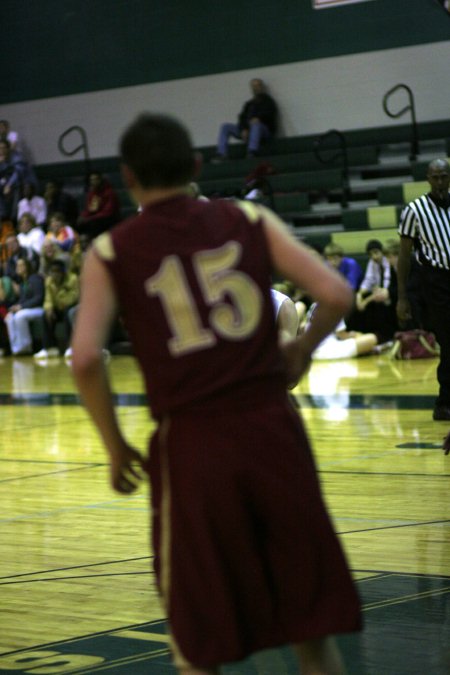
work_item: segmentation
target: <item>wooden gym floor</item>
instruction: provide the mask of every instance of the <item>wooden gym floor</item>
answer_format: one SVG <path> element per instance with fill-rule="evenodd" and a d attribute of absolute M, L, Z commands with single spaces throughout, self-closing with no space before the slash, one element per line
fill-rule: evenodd
<path fill-rule="evenodd" d="M 58 674 L 107 672 L 113 675 L 157 675 L 174 672 L 168 654 L 163 613 L 154 590 L 148 541 L 147 487 L 128 499 L 110 491 L 104 453 L 75 392 L 68 366 L 61 360 L 38 366 L 30 357 L 0 359 L 0 409 L 2 417 L 0 444 L 0 673 Z M 316 364 L 295 392 L 313 443 L 325 496 L 355 577 L 363 603 L 366 627 L 362 635 L 340 637 L 350 675 L 448 675 L 450 671 L 450 500 L 449 493 L 450 456 L 445 457 L 439 447 L 450 424 L 432 421 L 431 412 L 436 391 L 435 360 L 393 363 L 385 356 Z M 130 441 L 143 449 L 153 425 L 145 409 L 140 377 L 131 357 L 113 357 L 109 364 L 120 417 Z M 224 669 L 227 675 L 282 675 L 296 672 L 289 649 L 262 654 Z"/>

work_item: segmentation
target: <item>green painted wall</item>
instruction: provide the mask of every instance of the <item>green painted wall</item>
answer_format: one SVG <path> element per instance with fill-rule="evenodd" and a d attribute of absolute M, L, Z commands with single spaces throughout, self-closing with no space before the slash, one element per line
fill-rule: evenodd
<path fill-rule="evenodd" d="M 2 74 L 0 92 L 0 104 L 217 73 L 446 40 L 450 38 L 450 20 L 435 0 L 379 0 L 318 11 L 311 8 L 311 0 L 157 0 L 1 0 L 2 28 Z"/>

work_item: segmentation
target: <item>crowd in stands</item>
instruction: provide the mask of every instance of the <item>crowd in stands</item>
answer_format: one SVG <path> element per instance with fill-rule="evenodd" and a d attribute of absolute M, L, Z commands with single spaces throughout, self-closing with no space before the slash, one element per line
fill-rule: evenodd
<path fill-rule="evenodd" d="M 79 204 L 59 180 L 48 180 L 42 190 L 32 166 L 28 164 L 20 150 L 20 138 L 4 119 L 0 124 L 0 354 L 34 354 L 39 360 L 64 353 L 70 358 L 70 338 L 78 301 L 79 287 L 78 281 L 84 257 L 92 239 L 115 225 L 121 217 L 118 195 L 105 177 L 92 171 L 83 204 Z M 316 359 L 335 359 L 382 351 L 392 340 L 399 327 L 396 316 L 398 241 L 394 240 L 385 243 L 372 239 L 367 242 L 365 271 L 357 260 L 346 255 L 339 245 L 330 242 L 324 249 L 323 257 L 348 280 L 355 293 L 355 308 L 345 321 L 314 354 Z M 261 80 L 251 80 L 253 98 L 244 105 L 237 128 L 244 141 L 249 140 L 254 130 L 267 124 L 273 134 L 278 107 L 267 93 Z M 314 319 L 314 308 L 300 290 L 283 283 L 277 289 L 291 300 L 297 311 L 300 331 Z M 423 302 L 420 284 L 416 279 L 413 268 L 410 278 L 410 294 L 413 317 L 410 327 L 421 327 L 423 322 Z M 196 186 L 192 196 L 204 199 Z M 269 111 L 273 118 L 270 126 L 265 116 Z M 220 148 L 219 155 L 226 155 L 225 146 Z"/>
<path fill-rule="evenodd" d="M 118 196 L 105 177 L 96 171 L 89 175 L 89 189 L 83 203 L 79 205 L 77 199 L 64 190 L 63 183 L 51 179 L 41 188 L 35 172 L 22 153 L 19 135 L 11 129 L 8 121 L 2 120 L 0 124 L 0 355 L 11 354 L 15 356 L 32 354 L 39 360 L 63 354 L 70 358 L 70 339 L 79 296 L 79 278 L 84 257 L 92 239 L 110 228 L 120 220 L 120 206 Z"/>

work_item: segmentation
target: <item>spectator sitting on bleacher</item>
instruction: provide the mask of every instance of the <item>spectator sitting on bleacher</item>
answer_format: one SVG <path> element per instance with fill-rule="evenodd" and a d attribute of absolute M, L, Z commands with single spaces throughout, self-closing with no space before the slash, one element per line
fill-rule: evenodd
<path fill-rule="evenodd" d="M 20 187 L 23 179 L 24 163 L 20 155 L 16 152 L 11 150 L 9 141 L 5 140 L 0 140 L 0 219 L 16 220 L 17 206 Z"/>
<path fill-rule="evenodd" d="M 20 246 L 32 249 L 40 256 L 43 243 L 45 239 L 45 234 L 43 230 L 36 222 L 34 217 L 29 213 L 24 213 L 18 221 L 18 234 L 17 236 Z"/>
<path fill-rule="evenodd" d="M 17 215 L 18 221 L 25 213 L 30 213 L 34 218 L 37 224 L 41 226 L 45 224 L 47 217 L 47 205 L 45 199 L 37 194 L 35 185 L 32 183 L 24 183 L 22 192 L 23 196 L 18 203 Z"/>
<path fill-rule="evenodd" d="M 76 233 L 71 226 L 66 223 L 64 219 L 64 214 L 56 212 L 50 216 L 49 223 L 49 228 L 46 237 L 47 240 L 51 240 L 58 244 L 62 250 L 67 251 L 71 250 L 75 242 L 77 237 Z"/>
<path fill-rule="evenodd" d="M 223 123 L 220 129 L 217 147 L 217 154 L 213 161 L 217 162 L 222 161 L 228 156 L 228 141 L 230 136 L 242 140 L 247 146 L 247 156 L 257 156 L 262 142 L 269 139 L 276 133 L 277 127 L 278 109 L 275 100 L 267 93 L 265 84 L 260 78 L 250 80 L 250 87 L 254 96 L 245 103 L 239 115 L 237 123 Z"/>
<path fill-rule="evenodd" d="M 91 244 L 91 239 L 88 234 L 84 233 L 79 235 L 75 242 L 75 243 L 70 252 L 69 270 L 74 273 L 80 275 L 83 263 L 87 252 Z"/>
<path fill-rule="evenodd" d="M 85 207 L 78 219 L 76 227 L 78 233 L 87 233 L 93 238 L 114 226 L 120 220 L 120 204 L 117 194 L 108 181 L 98 172 L 91 172 L 89 181 L 90 188 L 86 197 Z"/>
<path fill-rule="evenodd" d="M 43 315 L 44 283 L 42 276 L 32 271 L 31 263 L 27 260 L 19 259 L 16 264 L 16 274 L 20 281 L 15 286 L 15 292 L 18 297 L 17 302 L 11 306 L 5 318 L 11 351 L 13 355 L 32 354 L 32 338 L 29 323 Z"/>
<path fill-rule="evenodd" d="M 78 207 L 76 199 L 71 195 L 63 190 L 63 186 L 58 180 L 48 180 L 45 186 L 44 196 L 47 206 L 47 211 L 48 217 L 57 212 L 63 214 L 66 222 L 72 226 L 76 224 L 78 213 Z"/>
<path fill-rule="evenodd" d="M 52 357 L 59 356 L 59 350 L 56 345 L 56 338 L 55 331 L 57 323 L 62 322 L 66 327 L 67 347 L 72 331 L 72 325 L 70 319 L 70 311 L 79 301 L 79 277 L 75 274 L 66 272 L 66 266 L 62 260 L 54 260 L 50 266 L 49 273 L 45 280 L 44 314 L 41 318 L 43 348 L 33 356 L 37 359 L 42 360 Z"/>
<path fill-rule="evenodd" d="M 7 337 L 6 326 L 4 323 L 4 319 L 10 306 L 15 303 L 16 297 L 12 279 L 7 276 L 0 276 L 0 357 L 3 357 L 8 348 L 8 341 Z"/>
<path fill-rule="evenodd" d="M 15 230 L 13 225 L 11 221 L 5 220 L 0 220 L 0 276 L 2 274 L 8 258 L 9 256 L 7 247 L 6 243 L 8 238 L 11 236 L 15 236 Z"/>
<path fill-rule="evenodd" d="M 0 120 L 0 140 L 5 140 L 9 143 L 11 150 L 15 151 L 19 151 L 19 134 L 15 131 L 11 130 L 9 120 Z"/>
<path fill-rule="evenodd" d="M 5 247 L 7 256 L 5 261 L 3 264 L 3 274 L 13 279 L 16 283 L 20 283 L 20 277 L 17 276 L 16 271 L 17 261 L 20 259 L 26 260 L 30 262 L 32 271 L 37 273 L 39 266 L 39 257 L 35 250 L 21 246 L 16 235 L 14 234 L 8 236 L 5 243 Z"/>
<path fill-rule="evenodd" d="M 42 250 L 40 258 L 39 273 L 45 278 L 49 273 L 51 264 L 56 260 L 61 260 L 65 265 L 67 269 L 71 259 L 70 253 L 63 250 L 56 241 L 46 238 L 43 244 Z"/>
<path fill-rule="evenodd" d="M 342 247 L 332 242 L 325 246 L 323 254 L 328 263 L 342 274 L 346 279 L 355 292 L 359 289 L 363 276 L 363 272 L 361 267 L 357 261 L 353 258 L 345 256 Z"/>
<path fill-rule="evenodd" d="M 356 307 L 361 321 L 360 330 L 376 334 L 380 343 L 390 341 L 398 328 L 395 310 L 396 296 L 396 286 L 393 282 L 396 276 L 388 260 L 383 253 L 383 247 L 380 241 L 376 240 L 367 241 L 366 250 L 369 258 L 364 277 L 356 296 Z"/>

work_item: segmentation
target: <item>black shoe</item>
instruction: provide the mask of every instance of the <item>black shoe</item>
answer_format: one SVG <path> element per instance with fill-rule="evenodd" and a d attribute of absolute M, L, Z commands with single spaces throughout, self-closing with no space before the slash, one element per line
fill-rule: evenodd
<path fill-rule="evenodd" d="M 438 421 L 450 421 L 450 406 L 442 405 L 436 405 L 433 412 L 433 420 Z"/>

